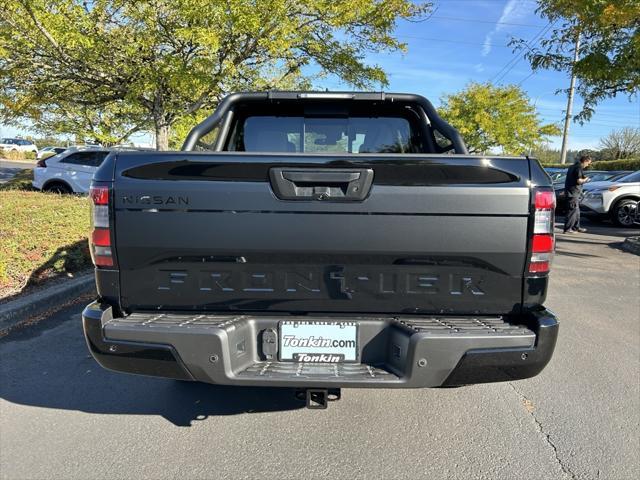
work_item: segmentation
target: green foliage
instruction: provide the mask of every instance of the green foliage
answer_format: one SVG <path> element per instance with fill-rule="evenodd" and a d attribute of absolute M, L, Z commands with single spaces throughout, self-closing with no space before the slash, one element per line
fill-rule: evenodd
<path fill-rule="evenodd" d="M 611 132 L 606 136 L 600 139 L 600 150 L 585 149 L 577 151 L 571 149 L 567 153 L 567 164 L 571 165 L 579 156 L 589 154 L 595 163 L 603 164 L 622 159 L 629 158 L 635 158 L 640 156 L 640 129 L 627 127 L 620 130 Z M 537 158 L 542 164 L 551 166 L 560 160 L 560 151 L 542 146 L 540 146 L 532 150 L 531 156 Z M 604 166 L 601 168 L 606 170 L 609 168 Z"/>
<path fill-rule="evenodd" d="M 545 165 L 548 164 L 552 164 L 558 162 L 560 158 L 560 150 L 552 149 L 545 145 L 540 145 L 532 149 L 530 156 L 539 160 L 541 164 Z"/>
<path fill-rule="evenodd" d="M 494 148 L 500 148 L 503 154 L 521 154 L 542 144 L 546 136 L 560 134 L 557 125 L 541 125 L 534 108 L 523 91 L 515 85 L 495 86 L 489 83 L 471 83 L 461 92 L 443 97 L 439 112 L 448 121 L 459 130 L 471 153 L 484 153 Z"/>
<path fill-rule="evenodd" d="M 429 3 L 403 0 L 229 0 L 224 2 L 207 0 L 96 0 L 88 3 L 75 0 L 0 0 L 0 120 L 16 123 L 28 121 L 43 132 L 65 132 L 106 143 L 116 143 L 137 130 L 154 128 L 159 148 L 168 148 L 170 128 L 213 108 L 222 96 L 231 91 L 308 87 L 316 78 L 331 74 L 359 89 L 387 85 L 387 78 L 380 66 L 366 64 L 365 54 L 405 50 L 405 45 L 392 36 L 397 19 L 417 20 L 430 8 Z M 314 65 L 319 74 L 311 77 L 304 75 Z"/>
<path fill-rule="evenodd" d="M 88 248 L 87 237 L 90 228 L 89 207 L 88 198 L 71 195 L 62 195 L 30 191 L 21 191 L 25 183 L 25 177 L 32 176 L 32 170 L 21 171 L 20 179 L 4 185 L 0 190 L 0 298 L 16 294 L 26 286 L 34 285 L 55 277 L 69 276 L 92 267 Z"/>
<path fill-rule="evenodd" d="M 615 131 L 610 132 L 607 136 L 601 139 L 600 143 L 602 150 L 607 152 L 609 158 L 618 159 L 622 159 L 634 157 L 640 155 L 640 128 L 625 127 L 625 128 Z"/>
<path fill-rule="evenodd" d="M 595 170 L 640 170 L 640 157 L 632 158 L 620 160 L 601 161 L 593 162 L 591 168 Z"/>
<path fill-rule="evenodd" d="M 6 160 L 21 161 L 36 160 L 36 154 L 32 152 L 19 151 L 15 150 L 6 150 L 0 149 L 0 158 Z"/>
<path fill-rule="evenodd" d="M 25 138 L 32 141 L 40 148 L 51 146 L 67 146 L 67 140 L 64 140 L 57 136 L 50 135 L 36 136 L 30 135 L 26 135 Z"/>
<path fill-rule="evenodd" d="M 621 160 L 614 160 L 594 161 L 589 168 L 592 170 L 603 170 L 607 171 L 628 170 L 633 171 L 640 170 L 640 157 L 638 158 L 633 158 Z M 541 161 L 540 163 L 545 167 L 550 168 L 568 168 L 573 162 L 564 164 L 554 163 L 546 163 Z"/>
<path fill-rule="evenodd" d="M 640 1 L 633 0 L 538 0 L 538 13 L 554 25 L 549 35 L 541 40 L 538 46 L 530 47 L 523 39 L 515 42 L 518 47 L 526 50 L 525 56 L 530 62 L 533 69 L 551 69 L 570 73 L 573 68 L 573 55 L 576 38 L 580 34 L 581 44 L 579 51 L 579 59 L 575 66 L 577 81 L 577 93 L 584 99 L 583 108 L 575 118 L 580 121 L 588 120 L 594 112 L 594 107 L 604 99 L 614 97 L 619 94 L 635 95 L 640 87 Z"/>

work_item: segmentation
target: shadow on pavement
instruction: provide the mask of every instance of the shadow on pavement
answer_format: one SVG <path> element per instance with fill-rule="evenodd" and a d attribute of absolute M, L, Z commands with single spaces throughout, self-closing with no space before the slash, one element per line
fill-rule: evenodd
<path fill-rule="evenodd" d="M 2 166 L 1 168 L 0 166 L 0 181 L 5 181 L 9 180 L 15 176 L 22 168 L 20 167 L 6 167 Z"/>
<path fill-rule="evenodd" d="M 620 227 L 607 220 L 598 221 L 584 216 L 581 219 L 581 225 L 588 230 L 586 235 L 592 235 L 606 237 L 620 237 L 620 241 L 629 236 L 635 236 L 640 235 L 640 228 L 636 227 L 626 228 Z M 564 221 L 564 217 L 556 217 L 556 221 L 555 226 L 557 230 L 555 233 L 562 232 Z M 567 238 L 567 235 L 562 236 L 562 234 L 557 237 Z M 585 234 L 573 234 L 577 236 L 581 236 Z"/>
<path fill-rule="evenodd" d="M 177 426 L 191 426 L 193 422 L 213 416 L 288 410 L 303 408 L 305 404 L 294 397 L 294 389 L 272 388 L 228 387 L 123 374 L 103 370 L 89 354 L 82 333 L 79 316 L 82 306 L 76 305 L 54 315 L 40 324 L 11 334 L 0 340 L 0 397 L 6 401 L 35 407 L 82 411 L 88 413 L 107 414 L 160 415 Z"/>

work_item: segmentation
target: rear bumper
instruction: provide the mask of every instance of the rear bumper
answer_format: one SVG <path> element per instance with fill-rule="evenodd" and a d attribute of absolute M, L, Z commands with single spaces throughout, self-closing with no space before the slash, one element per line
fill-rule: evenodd
<path fill-rule="evenodd" d="M 45 168 L 39 167 L 35 167 L 33 170 L 34 179 L 32 181 L 32 186 L 36 189 L 41 190 L 43 186 L 43 179 L 45 171 Z"/>
<path fill-rule="evenodd" d="M 83 325 L 88 347 L 95 359 L 105 368 L 122 372 L 229 385 L 335 388 L 339 387 L 406 388 L 451 386 L 522 379 L 537 375 L 548 363 L 553 353 L 558 333 L 558 323 L 552 312 L 542 309 L 519 318 L 457 317 L 347 317 L 359 325 L 359 364 L 305 364 L 267 360 L 262 341 L 265 329 L 276 329 L 281 316 L 146 314 L 134 314 L 124 318 L 113 318 L 111 307 L 92 302 L 83 312 Z M 342 320 L 334 315 L 333 322 Z"/>

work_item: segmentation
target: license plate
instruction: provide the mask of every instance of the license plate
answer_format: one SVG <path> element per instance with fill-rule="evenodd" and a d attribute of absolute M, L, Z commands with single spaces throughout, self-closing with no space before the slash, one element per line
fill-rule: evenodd
<path fill-rule="evenodd" d="M 327 363 L 354 362 L 357 358 L 357 324 L 353 322 L 305 322 L 283 321 L 280 325 L 280 360 L 287 361 L 294 361 L 308 363 Z"/>

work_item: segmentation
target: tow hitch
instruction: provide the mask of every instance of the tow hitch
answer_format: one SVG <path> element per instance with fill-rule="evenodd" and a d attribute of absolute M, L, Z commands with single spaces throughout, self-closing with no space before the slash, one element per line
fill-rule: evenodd
<path fill-rule="evenodd" d="M 341 388 L 319 389 L 309 389 L 298 389 L 295 393 L 296 398 L 306 401 L 306 407 L 310 409 L 326 409 L 329 401 L 338 401 L 341 397 Z"/>

